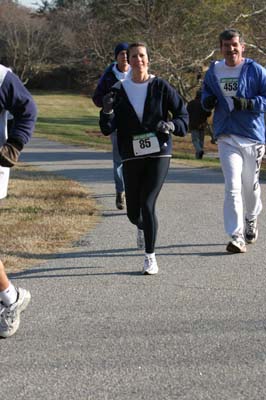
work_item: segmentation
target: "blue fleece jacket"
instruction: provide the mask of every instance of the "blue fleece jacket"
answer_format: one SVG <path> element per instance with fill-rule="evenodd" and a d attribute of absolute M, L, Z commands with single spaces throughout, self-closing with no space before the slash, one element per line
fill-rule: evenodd
<path fill-rule="evenodd" d="M 266 111 L 266 70 L 252 59 L 246 58 L 242 67 L 239 79 L 238 90 L 236 96 L 246 98 L 252 100 L 253 107 L 252 111 L 248 110 L 240 111 L 234 110 L 230 111 L 228 104 L 223 94 L 216 76 L 214 72 L 214 62 L 211 64 L 209 69 L 206 73 L 203 85 L 202 98 L 202 104 L 204 108 L 204 100 L 211 95 L 215 95 L 218 101 L 215 107 L 213 120 L 214 134 L 216 139 L 223 134 L 232 134 L 246 137 L 250 139 L 258 141 L 260 143 L 265 143 L 265 129 L 264 114 Z"/>

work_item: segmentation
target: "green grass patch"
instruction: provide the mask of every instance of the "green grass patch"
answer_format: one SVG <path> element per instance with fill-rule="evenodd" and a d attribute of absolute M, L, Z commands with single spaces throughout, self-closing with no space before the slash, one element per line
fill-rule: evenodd
<path fill-rule="evenodd" d="M 102 136 L 99 127 L 99 108 L 97 108 L 89 97 L 81 94 L 70 93 L 35 91 L 33 95 L 38 108 L 38 117 L 35 130 L 35 135 L 41 137 L 62 142 L 62 143 L 74 145 L 83 145 L 108 148 L 106 149 L 111 149 L 110 138 Z"/>

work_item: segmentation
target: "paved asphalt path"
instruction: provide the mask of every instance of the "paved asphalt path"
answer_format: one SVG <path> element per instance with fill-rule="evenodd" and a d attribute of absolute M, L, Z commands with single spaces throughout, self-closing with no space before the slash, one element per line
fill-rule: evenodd
<path fill-rule="evenodd" d="M 1 361 L 1 400 L 48 400 L 64 399 L 95 400 L 261 400 L 266 398 L 266 296 L 265 273 L 266 222 L 264 209 L 259 220 L 259 239 L 255 245 L 249 245 L 247 254 L 232 255 L 225 253 L 225 247 L 228 239 L 224 233 L 222 217 L 223 179 L 220 171 L 178 165 L 173 162 L 158 202 L 157 211 L 159 222 L 157 245 L 157 257 L 160 270 L 158 276 L 144 276 L 140 273 L 143 263 L 143 252 L 136 249 L 135 227 L 128 222 L 125 212 L 116 211 L 110 153 L 66 146 L 34 138 L 23 153 L 22 160 L 45 171 L 52 171 L 78 181 L 91 189 L 96 200 L 102 205 L 103 216 L 95 228 L 75 243 L 69 252 L 40 256 L 40 263 L 34 268 L 12 276 L 14 284 L 31 289 L 32 301 L 22 317 L 21 327 L 16 335 L 9 339 L 0 341 Z M 262 195 L 266 210 L 266 186 L 262 182 Z"/>

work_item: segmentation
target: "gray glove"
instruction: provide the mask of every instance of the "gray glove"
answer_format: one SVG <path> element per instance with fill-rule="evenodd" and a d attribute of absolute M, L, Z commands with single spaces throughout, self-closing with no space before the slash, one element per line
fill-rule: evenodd
<path fill-rule="evenodd" d="M 173 122 L 167 122 L 162 120 L 160 121 L 159 121 L 156 127 L 156 131 L 161 133 L 168 134 L 173 133 L 175 130 L 175 126 Z"/>
<path fill-rule="evenodd" d="M 239 111 L 248 110 L 252 111 L 254 107 L 251 99 L 249 99 L 238 97 L 233 96 L 232 98 L 234 103 L 234 106 L 235 110 Z"/>
<path fill-rule="evenodd" d="M 9 143 L 5 143 L 4 145 L 0 147 L 0 165 L 4 167 L 13 167 L 18 161 L 20 154 L 20 150 L 17 149 L 13 144 Z"/>
<path fill-rule="evenodd" d="M 107 93 L 103 98 L 103 112 L 107 114 L 111 114 L 113 111 L 113 106 L 115 99 L 115 93 L 111 91 L 112 92 Z"/>

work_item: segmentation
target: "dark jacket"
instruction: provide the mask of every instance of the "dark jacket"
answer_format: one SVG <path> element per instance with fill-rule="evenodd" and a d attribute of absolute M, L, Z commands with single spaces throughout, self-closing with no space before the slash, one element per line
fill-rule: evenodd
<path fill-rule="evenodd" d="M 175 126 L 174 134 L 177 136 L 186 136 L 188 125 L 188 113 L 182 99 L 174 88 L 166 81 L 160 78 L 156 77 L 149 82 L 147 90 L 147 94 L 144 107 L 143 120 L 140 122 L 128 98 L 121 81 L 115 84 L 113 88 L 117 92 L 114 107 L 114 112 L 111 114 L 105 114 L 101 109 L 100 116 L 100 127 L 103 134 L 108 136 L 117 128 L 118 145 L 120 154 L 123 161 L 129 159 L 136 158 L 133 152 L 133 148 L 132 144 L 133 136 L 151 132 L 155 132 L 159 140 L 160 147 L 160 151 L 148 156 L 171 156 L 172 150 L 172 140 L 171 135 L 156 133 L 156 127 L 159 121 L 163 120 L 166 121 L 171 120 Z M 169 113 L 172 115 L 169 120 Z"/>
<path fill-rule="evenodd" d="M 202 108 L 200 96 L 196 96 L 196 98 L 190 101 L 187 106 L 187 110 L 189 114 L 189 128 L 190 132 L 191 130 L 204 129 L 206 126 L 207 118 L 211 116 L 211 112 L 207 111 Z"/>
<path fill-rule="evenodd" d="M 112 70 L 113 70 L 114 63 L 111 63 L 106 69 L 99 80 L 93 96 L 92 99 L 94 103 L 97 107 L 101 107 L 103 106 L 102 102 L 102 98 L 109 92 L 111 88 L 118 80 Z"/>
<path fill-rule="evenodd" d="M 9 132 L 8 139 L 16 142 L 21 149 L 29 140 L 33 132 L 37 115 L 37 109 L 34 101 L 31 95 L 24 86 L 16 74 L 15 74 L 8 68 L 0 64 L 0 108 L 1 112 L 8 111 L 14 116 L 12 128 Z"/>

